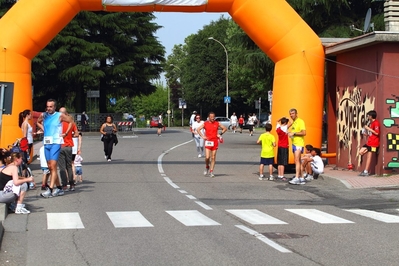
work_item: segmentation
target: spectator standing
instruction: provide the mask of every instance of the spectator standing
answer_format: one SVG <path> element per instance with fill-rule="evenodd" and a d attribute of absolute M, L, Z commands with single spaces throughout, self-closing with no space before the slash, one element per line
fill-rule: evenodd
<path fill-rule="evenodd" d="M 359 151 L 359 155 L 362 156 L 366 154 L 367 154 L 366 160 L 366 164 L 363 172 L 360 173 L 360 176 L 369 176 L 369 173 L 371 161 L 373 154 L 377 154 L 379 149 L 380 141 L 380 124 L 378 120 L 376 120 L 377 114 L 376 110 L 372 110 L 367 113 L 368 123 L 369 121 L 370 125 L 365 125 L 364 127 L 363 134 L 368 136 L 367 142 Z"/>
<path fill-rule="evenodd" d="M 84 132 L 86 131 L 88 122 L 89 119 L 87 114 L 86 114 L 84 110 L 81 115 L 81 131 Z"/>
<path fill-rule="evenodd" d="M 273 174 L 274 152 L 274 147 L 276 146 L 275 137 L 269 132 L 273 129 L 271 124 L 266 124 L 265 126 L 265 130 L 266 132 L 260 135 L 257 141 L 257 144 L 261 144 L 262 146 L 260 159 L 259 174 L 259 180 L 267 180 L 267 178 L 264 178 L 263 172 L 264 168 L 264 165 L 268 165 L 269 171 L 269 176 L 268 180 L 272 181 L 273 180 L 274 180 Z"/>
<path fill-rule="evenodd" d="M 194 135 L 194 138 L 198 155 L 198 158 L 204 157 L 205 156 L 204 151 L 204 139 L 198 134 L 197 129 L 198 128 L 205 123 L 202 121 L 200 115 L 196 115 L 195 120 L 192 124 L 192 131 Z M 204 130 L 202 128 L 202 134 L 204 134 Z"/>
<path fill-rule="evenodd" d="M 219 140 L 222 136 L 227 130 L 227 128 L 215 120 L 215 113 L 211 111 L 208 115 L 208 120 L 204 122 L 201 126 L 197 128 L 197 133 L 204 139 L 205 145 L 204 143 L 205 149 L 205 169 L 204 174 L 205 176 L 209 174 L 210 177 L 215 177 L 214 173 L 214 169 L 216 162 L 216 157 L 218 146 Z M 219 135 L 218 130 L 220 127 L 222 131 Z M 204 135 L 202 129 L 205 129 L 205 133 Z"/>
<path fill-rule="evenodd" d="M 64 142 L 61 146 L 61 150 L 57 164 L 59 169 L 62 183 L 62 191 L 60 191 L 61 195 L 64 191 L 67 191 L 67 185 L 69 182 L 71 188 L 74 184 L 73 180 L 73 176 L 72 163 L 73 163 L 72 156 L 72 150 L 74 146 L 73 137 L 78 135 L 78 131 L 75 123 L 73 122 L 72 128 L 68 131 L 69 124 L 65 122 L 62 122 L 62 131 L 64 134 Z M 59 112 L 72 118 L 68 113 L 65 107 L 60 107 Z"/>
<path fill-rule="evenodd" d="M 230 119 L 231 128 L 233 132 L 234 133 L 235 133 L 237 126 L 237 124 L 238 120 L 235 112 L 234 111 Z"/>
<path fill-rule="evenodd" d="M 276 132 L 278 136 L 278 145 L 277 158 L 278 170 L 278 174 L 277 178 L 280 180 L 286 181 L 286 179 L 284 175 L 285 170 L 285 166 L 288 165 L 288 160 L 289 154 L 288 150 L 289 148 L 288 133 L 288 129 L 289 125 L 288 124 L 289 120 L 285 117 L 283 117 L 277 121 Z"/>
<path fill-rule="evenodd" d="M 54 196 L 58 196 L 62 189 L 59 179 L 57 171 L 57 161 L 59 157 L 61 146 L 64 143 L 63 138 L 69 133 L 73 125 L 73 121 L 72 117 L 56 111 L 56 101 L 53 99 L 48 99 L 46 105 L 46 111 L 39 116 L 37 124 L 44 133 L 43 142 L 45 149 L 45 156 L 47 160 L 48 167 L 50 171 L 51 176 L 50 180 L 50 184 L 46 191 L 40 194 L 45 198 L 49 198 Z M 62 122 L 68 123 L 68 126 L 65 132 L 63 132 Z"/>
<path fill-rule="evenodd" d="M 295 166 L 296 171 L 295 176 L 289 183 L 291 184 L 298 185 L 298 184 L 302 185 L 307 184 L 305 180 L 301 175 L 301 154 L 303 153 L 305 144 L 304 139 L 306 135 L 306 129 L 305 122 L 301 119 L 298 116 L 297 110 L 293 108 L 288 111 L 292 120 L 292 123 L 290 127 L 290 131 L 288 135 L 292 140 L 292 150 L 294 154 Z"/>
<path fill-rule="evenodd" d="M 83 159 L 81 155 L 81 152 L 79 151 L 74 160 L 76 179 L 77 182 L 82 182 L 83 180 L 82 174 L 83 176 L 82 163 Z M 73 192 L 75 189 L 74 185 L 71 189 Z"/>
<path fill-rule="evenodd" d="M 74 134 L 73 139 L 74 146 L 72 148 L 72 162 L 74 162 L 75 158 L 79 151 L 80 152 L 81 152 L 82 138 L 82 133 L 80 132 L 79 131 L 78 135 Z M 74 163 L 72 163 L 72 167 L 73 179 L 75 185 L 76 180 L 75 167 Z"/>
<path fill-rule="evenodd" d="M 110 162 L 111 160 L 111 156 L 113 151 L 113 147 L 115 139 L 115 136 L 114 136 L 117 131 L 117 129 L 114 123 L 113 122 L 113 117 L 109 114 L 106 118 L 106 120 L 102 125 L 100 129 L 100 133 L 103 134 L 102 139 L 104 146 L 105 159 Z"/>
<path fill-rule="evenodd" d="M 29 155 L 33 145 L 33 137 L 34 133 L 33 132 L 32 127 L 29 122 L 30 119 L 31 121 L 31 111 L 27 109 L 28 110 L 25 110 L 19 114 L 19 125 L 22 131 L 22 136 L 27 138 L 29 147 L 27 151 L 24 152 L 25 159 L 25 163 L 28 163 L 29 159 Z"/>

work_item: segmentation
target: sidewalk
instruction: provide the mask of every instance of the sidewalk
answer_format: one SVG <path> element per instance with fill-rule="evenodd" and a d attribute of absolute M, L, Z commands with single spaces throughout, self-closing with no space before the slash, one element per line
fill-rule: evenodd
<path fill-rule="evenodd" d="M 362 176 L 359 176 L 359 172 L 354 171 L 341 168 L 338 168 L 334 165 L 327 165 L 324 170 L 322 176 L 337 179 L 341 181 L 346 187 L 356 189 L 362 188 L 389 187 L 395 187 L 395 186 L 399 187 L 399 174 L 392 175 L 388 176 L 370 176 L 366 177 Z"/>

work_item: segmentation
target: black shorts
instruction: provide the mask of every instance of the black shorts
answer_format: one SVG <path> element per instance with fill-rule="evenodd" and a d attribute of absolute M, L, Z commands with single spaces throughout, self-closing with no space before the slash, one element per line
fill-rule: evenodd
<path fill-rule="evenodd" d="M 248 125 L 248 127 L 249 131 L 253 131 L 254 125 Z"/>
<path fill-rule="evenodd" d="M 160 123 L 159 122 L 157 127 L 159 128 L 163 128 L 164 127 L 163 124 Z"/>
<path fill-rule="evenodd" d="M 290 148 L 278 147 L 277 160 L 277 164 L 280 165 L 288 165 L 289 149 Z"/>
<path fill-rule="evenodd" d="M 365 148 L 367 148 L 368 153 L 369 152 L 373 152 L 378 153 L 379 149 L 379 147 L 372 147 L 365 144 L 365 145 L 362 146 Z"/>

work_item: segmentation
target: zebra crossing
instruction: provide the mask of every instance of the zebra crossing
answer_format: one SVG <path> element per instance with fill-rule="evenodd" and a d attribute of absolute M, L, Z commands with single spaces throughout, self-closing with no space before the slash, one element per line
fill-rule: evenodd
<path fill-rule="evenodd" d="M 126 228 L 149 227 L 155 227 L 152 223 L 144 217 L 140 211 L 117 211 L 105 213 L 115 228 Z M 256 209 L 226 209 L 225 211 L 242 221 L 254 225 L 289 225 L 288 221 L 284 221 Z M 68 229 L 85 229 L 85 224 L 78 212 L 70 212 L 68 213 L 47 213 L 47 229 L 51 230 Z M 218 221 L 213 220 L 197 210 L 167 210 L 166 212 L 175 220 L 186 226 L 221 226 L 222 224 Z M 283 209 L 283 211 L 295 215 L 295 217 L 299 216 L 320 224 L 352 224 L 356 222 L 316 209 Z M 358 215 L 367 219 L 371 219 L 385 223 L 399 223 L 399 215 L 394 215 L 375 211 L 360 209 L 343 209 L 343 211 Z"/>

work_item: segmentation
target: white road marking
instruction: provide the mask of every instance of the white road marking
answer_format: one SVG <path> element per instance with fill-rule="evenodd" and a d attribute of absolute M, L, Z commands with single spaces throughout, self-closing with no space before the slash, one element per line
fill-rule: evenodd
<path fill-rule="evenodd" d="M 179 190 L 180 193 L 186 194 L 187 192 L 184 190 Z"/>
<path fill-rule="evenodd" d="M 314 209 L 285 209 L 288 211 L 294 213 L 303 217 L 314 221 L 323 224 L 331 224 L 350 223 L 355 223 L 353 222 L 336 216 Z"/>
<path fill-rule="evenodd" d="M 193 199 L 193 200 L 197 198 L 192 195 L 186 195 L 186 197 L 190 198 L 188 199 Z"/>
<path fill-rule="evenodd" d="M 70 212 L 72 213 L 47 213 L 47 228 L 50 229 L 84 229 L 84 226 L 81 220 L 79 213 L 75 212 Z"/>
<path fill-rule="evenodd" d="M 168 177 L 164 177 L 165 181 L 173 187 L 177 189 L 180 188 L 179 186 L 172 182 L 170 178 Z"/>
<path fill-rule="evenodd" d="M 220 224 L 204 215 L 198 211 L 194 210 L 183 210 L 179 211 L 165 211 L 177 220 L 183 224 L 187 226 L 205 226 L 220 225 Z"/>
<path fill-rule="evenodd" d="M 346 209 L 345 211 L 351 212 L 362 216 L 370 218 L 376 220 L 386 223 L 399 223 L 399 216 L 374 211 L 361 209 Z"/>
<path fill-rule="evenodd" d="M 196 203 L 203 208 L 207 210 L 214 210 L 209 206 L 200 201 L 195 201 L 195 203 Z"/>
<path fill-rule="evenodd" d="M 263 235 L 243 225 L 236 225 L 236 227 L 254 236 L 261 241 L 265 243 L 271 247 L 283 253 L 291 253 L 293 252 L 289 250 L 276 243 Z"/>
<path fill-rule="evenodd" d="M 228 212 L 232 214 L 245 221 L 254 225 L 267 224 L 287 224 L 287 223 L 271 216 L 260 211 L 255 209 L 239 209 L 235 210 L 231 209 L 232 210 L 225 210 Z"/>
<path fill-rule="evenodd" d="M 123 212 L 106 212 L 109 218 L 113 224 L 115 228 L 120 228 L 141 227 L 153 227 L 153 225 L 138 211 L 127 211 Z"/>

